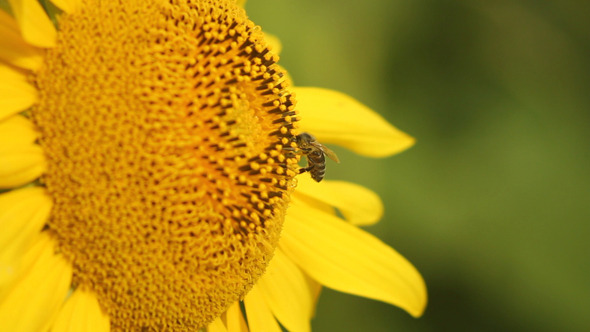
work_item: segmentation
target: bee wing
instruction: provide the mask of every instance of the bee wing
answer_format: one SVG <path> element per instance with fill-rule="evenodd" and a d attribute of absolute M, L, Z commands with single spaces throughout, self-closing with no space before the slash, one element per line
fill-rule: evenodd
<path fill-rule="evenodd" d="M 335 152 L 334 152 L 330 149 L 322 145 L 320 146 L 321 150 L 331 159 L 337 163 L 340 163 L 340 161 Z"/>

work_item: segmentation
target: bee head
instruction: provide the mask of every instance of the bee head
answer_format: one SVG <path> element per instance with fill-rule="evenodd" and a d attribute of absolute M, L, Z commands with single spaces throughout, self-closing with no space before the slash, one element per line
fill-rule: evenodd
<path fill-rule="evenodd" d="M 298 146 L 303 147 L 305 147 L 310 143 L 316 139 L 311 135 L 305 132 L 303 132 L 295 137 L 296 142 Z"/>

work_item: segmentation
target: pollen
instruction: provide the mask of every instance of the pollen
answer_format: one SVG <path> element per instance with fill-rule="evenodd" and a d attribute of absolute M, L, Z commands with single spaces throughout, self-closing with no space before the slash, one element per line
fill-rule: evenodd
<path fill-rule="evenodd" d="M 33 79 L 41 98 L 30 114 L 40 133 L 39 142 L 45 151 L 48 165 L 42 183 L 53 197 L 54 205 L 47 228 L 58 243 L 58 249 L 74 267 L 73 286 L 95 292 L 115 331 L 163 330 L 196 331 L 221 315 L 230 304 L 243 297 L 264 271 L 276 247 L 297 168 L 298 156 L 290 149 L 297 118 L 294 101 L 274 54 L 266 44 L 262 33 L 231 0 L 110 1 L 88 0 L 78 12 L 60 16 L 57 46 L 46 52 L 44 66 Z"/>

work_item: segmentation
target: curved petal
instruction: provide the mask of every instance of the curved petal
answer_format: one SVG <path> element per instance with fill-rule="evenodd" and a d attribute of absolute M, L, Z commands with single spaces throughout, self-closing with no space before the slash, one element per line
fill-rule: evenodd
<path fill-rule="evenodd" d="M 289 208 L 279 247 L 307 273 L 322 284 L 333 289 L 386 302 L 401 307 L 415 317 L 422 315 L 427 299 L 425 282 L 414 266 L 398 253 L 375 237 L 329 214 L 298 204 L 296 198 L 293 198 L 293 207 Z"/>
<path fill-rule="evenodd" d="M 0 63 L 0 121 L 9 116 L 27 109 L 33 105 L 37 100 L 37 91 L 33 86 L 26 82 L 26 78 L 25 75 L 5 65 Z"/>
<path fill-rule="evenodd" d="M 17 23 L 14 18 L 2 10 L 0 10 L 0 59 L 18 67 L 35 71 L 41 66 L 43 59 L 40 50 L 27 43 L 22 37 Z"/>
<path fill-rule="evenodd" d="M 265 273 L 256 284 L 270 309 L 274 315 L 288 331 L 298 332 L 299 331 L 310 331 L 310 322 L 313 305 L 313 300 L 311 292 L 308 287 L 304 275 L 299 268 L 284 255 L 280 250 L 276 250 L 274 255 Z"/>
<path fill-rule="evenodd" d="M 210 332 L 226 332 L 228 331 L 225 326 L 220 317 L 219 317 L 212 322 L 211 322 L 207 328 L 207 331 Z"/>
<path fill-rule="evenodd" d="M 254 332 L 260 331 L 269 332 L 282 332 L 275 318 L 270 310 L 256 285 L 255 285 L 245 297 L 244 302 L 249 329 Z"/>
<path fill-rule="evenodd" d="M 320 294 L 321 294 L 322 286 L 318 281 L 312 278 L 308 275 L 304 273 L 305 278 L 308 290 L 309 290 L 313 301 L 312 300 L 313 305 L 311 309 L 310 316 L 312 319 L 315 315 L 316 311 L 316 305 L 317 305 Z M 279 250 L 281 249 L 276 249 Z"/>
<path fill-rule="evenodd" d="M 39 177 L 45 171 L 45 161 L 43 152 L 40 146 L 32 144 L 28 146 L 4 147 L 0 147 L 0 188 L 9 188 L 23 185 L 32 181 Z"/>
<path fill-rule="evenodd" d="M 324 201 L 311 196 L 305 195 L 306 194 L 299 189 L 299 183 L 294 191 L 293 195 L 298 198 L 298 200 L 306 205 L 315 209 L 323 211 L 330 214 L 337 215 L 337 212 L 334 206 Z M 298 184 L 302 178 L 298 177 Z M 321 182 L 325 182 L 328 180 L 324 180 Z M 313 184 L 310 185 L 313 186 Z"/>
<path fill-rule="evenodd" d="M 39 235 L 51 211 L 52 203 L 50 199 L 46 194 L 44 188 L 38 187 L 29 187 L 2 194 L 0 194 L 0 230 L 0 260 L 1 272 L 0 280 L 7 280 L 12 277 L 21 258 L 27 252 L 34 241 Z"/>
<path fill-rule="evenodd" d="M 236 301 L 227 309 L 226 314 L 226 324 L 228 332 L 248 332 L 248 327 L 245 321 L 238 301 Z"/>
<path fill-rule="evenodd" d="M 377 194 L 367 188 L 351 183 L 343 181 L 334 181 L 326 180 L 320 183 L 313 181 L 307 177 L 299 177 L 295 195 L 304 195 L 337 208 L 342 214 L 346 220 L 356 225 L 368 225 L 376 223 L 382 217 L 384 208 L 381 200 Z"/>
<path fill-rule="evenodd" d="M 80 331 L 91 332 L 110 332 L 110 322 L 109 318 L 101 309 L 98 300 L 95 295 L 89 292 L 77 289 L 67 300 L 61 309 L 51 330 L 53 332 L 76 332 Z"/>
<path fill-rule="evenodd" d="M 3 147 L 19 145 L 29 145 L 35 141 L 38 137 L 37 133 L 32 122 L 23 116 L 17 115 L 8 118 L 3 121 L 0 121 L 0 147 Z"/>
<path fill-rule="evenodd" d="M 51 2 L 65 12 L 70 14 L 76 11 L 80 8 L 82 1 L 80 0 L 51 0 Z"/>
<path fill-rule="evenodd" d="M 282 45 L 279 38 L 276 36 L 272 34 L 264 32 L 264 38 L 267 43 L 271 48 L 272 53 L 279 55 L 282 49 Z"/>
<path fill-rule="evenodd" d="M 372 157 L 382 157 L 391 155 L 402 151 L 414 144 L 414 139 L 391 125 L 385 119 L 356 100 L 340 92 L 321 88 L 305 87 L 294 87 L 293 90 L 296 94 L 297 106 L 300 116 L 300 126 L 302 131 L 308 131 L 314 135 L 323 143 L 331 143 L 343 146 L 359 154 Z"/>
<path fill-rule="evenodd" d="M 19 25 L 23 38 L 29 43 L 35 46 L 42 47 L 54 47 L 56 44 L 57 32 L 51 21 L 40 4 L 37 0 L 8 0 L 10 4 L 15 17 Z"/>
<path fill-rule="evenodd" d="M 14 284 L 8 289 L 3 290 L 0 300 L 0 331 L 46 331 L 57 314 L 59 309 L 66 297 L 70 286 L 72 274 L 72 268 L 62 257 L 54 254 L 55 248 L 48 234 L 42 234 L 37 243 L 24 258 L 23 268 L 19 270 L 20 275 L 15 280 Z"/>

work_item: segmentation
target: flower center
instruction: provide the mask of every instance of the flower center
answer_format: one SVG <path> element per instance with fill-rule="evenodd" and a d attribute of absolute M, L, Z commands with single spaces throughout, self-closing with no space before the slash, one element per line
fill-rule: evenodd
<path fill-rule="evenodd" d="M 48 158 L 48 170 L 42 179 L 55 202 L 47 227 L 58 243 L 58 248 L 74 267 L 74 286 L 92 290 L 111 319 L 113 330 L 196 330 L 220 315 L 230 303 L 242 297 L 262 274 L 276 247 L 290 192 L 294 186 L 298 157 L 284 147 L 293 146 L 295 120 L 294 101 L 282 80 L 283 74 L 276 64 L 278 57 L 270 53 L 259 30 L 231 0 L 117 1 L 89 0 L 78 12 L 61 16 L 57 47 L 48 51 L 44 66 L 35 79 L 41 98 L 31 114 L 41 134 L 40 142 Z"/>

